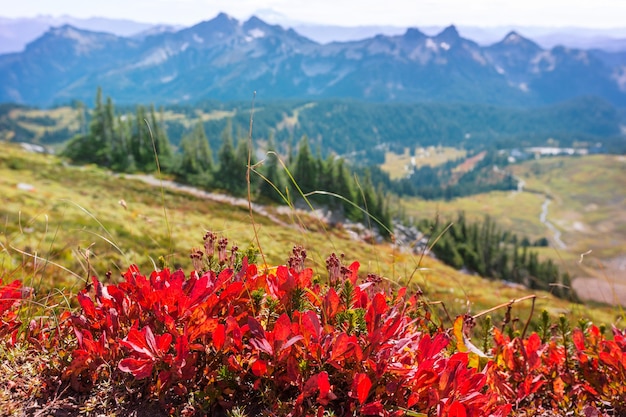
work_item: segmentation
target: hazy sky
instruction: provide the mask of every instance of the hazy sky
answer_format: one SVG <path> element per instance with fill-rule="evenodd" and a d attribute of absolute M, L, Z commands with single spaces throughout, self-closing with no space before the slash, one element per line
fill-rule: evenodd
<path fill-rule="evenodd" d="M 218 12 L 223 11 L 239 19 L 246 18 L 259 10 L 271 9 L 295 21 L 335 24 L 347 26 L 368 25 L 419 26 L 450 24 L 489 26 L 508 25 L 541 26 L 577 26 L 597 28 L 626 27 L 626 0 L 396 0 L 1 0 L 0 16 L 11 17 L 30 17 L 42 14 L 57 16 L 65 14 L 77 17 L 88 17 L 97 16 L 128 19 L 154 23 L 166 23 L 190 25 L 214 17 Z"/>

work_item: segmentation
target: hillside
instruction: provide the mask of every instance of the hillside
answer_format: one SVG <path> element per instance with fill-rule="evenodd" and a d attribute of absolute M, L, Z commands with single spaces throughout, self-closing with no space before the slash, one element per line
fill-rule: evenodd
<path fill-rule="evenodd" d="M 248 209 L 200 198 L 185 192 L 150 186 L 141 181 L 117 177 L 94 167 L 68 167 L 55 157 L 29 153 L 12 146 L 5 146 L 6 150 L 0 157 L 0 191 L 5 199 L 0 214 L 3 220 L 1 261 L 2 269 L 11 276 L 26 274 L 25 285 L 34 286 L 43 297 L 51 288 L 75 292 L 83 287 L 88 270 L 102 278 L 107 270 L 122 271 L 132 262 L 148 271 L 161 255 L 174 265 L 190 269 L 189 252 L 209 229 L 244 249 L 257 243 Z M 329 253 L 344 253 L 347 260 L 360 260 L 362 273 L 375 273 L 383 276 L 391 283 L 410 283 L 421 288 L 429 300 L 443 302 L 452 316 L 467 311 L 477 312 L 528 294 L 523 290 L 462 273 L 446 266 L 437 261 L 388 244 L 374 245 L 353 240 L 341 227 L 330 228 L 302 212 L 281 213 L 270 207 L 268 211 L 282 221 L 278 222 L 258 213 L 254 215 L 259 242 L 268 264 L 273 265 L 285 263 L 284 255 L 296 244 L 306 248 L 312 264 L 322 268 Z M 588 317 L 597 322 L 612 322 L 614 311 L 610 308 L 594 308 L 565 302 L 541 292 L 535 310 L 546 309 L 554 314 L 565 312 L 575 318 Z M 525 318 L 528 313 L 529 304 L 520 303 L 513 311 Z M 165 201 L 166 221 L 162 201 Z M 438 310 L 438 315 L 444 316 L 443 310 Z"/>
<path fill-rule="evenodd" d="M 280 152 L 285 155 L 306 134 L 315 151 L 319 150 L 325 156 L 334 153 L 346 157 L 359 165 L 383 163 L 386 150 L 401 154 L 408 148 L 435 146 L 445 146 L 469 150 L 502 149 L 545 145 L 549 142 L 564 147 L 588 147 L 600 142 L 607 151 L 619 152 L 624 150 L 621 128 L 626 122 L 624 115 L 608 102 L 598 98 L 585 97 L 542 107 L 528 109 L 482 105 L 419 103 L 365 103 L 346 100 L 284 101 L 259 100 L 255 103 L 254 120 L 254 139 L 263 144 L 272 134 Z M 91 112 L 80 105 L 59 107 L 47 110 L 26 107 L 13 104 L 0 105 L 0 138 L 4 140 L 58 146 L 76 134 L 87 130 Z M 218 150 L 221 144 L 221 135 L 230 119 L 238 132 L 247 131 L 251 106 L 250 102 L 202 102 L 195 106 L 187 105 L 165 106 L 159 116 L 162 120 L 170 141 L 176 146 L 201 120 L 213 150 Z M 117 110 L 121 117 L 135 115 L 137 108 L 129 106 L 119 106 Z M 86 104 L 91 105 L 93 97 Z"/>
<path fill-rule="evenodd" d="M 457 212 L 462 211 L 470 218 L 478 220 L 485 215 L 491 216 L 502 228 L 527 237 L 532 241 L 545 237 L 550 241 L 550 248 L 540 249 L 542 257 L 552 259 L 574 278 L 573 285 L 581 297 L 592 300 L 611 303 L 623 303 L 626 298 L 626 282 L 624 272 L 624 254 L 626 250 L 625 232 L 626 182 L 626 160 L 623 156 L 607 155 L 595 155 L 579 157 L 557 157 L 528 161 L 508 167 L 524 184 L 522 192 L 495 192 L 457 199 L 448 202 L 408 199 L 402 202 L 408 214 L 418 216 L 434 216 L 438 214 L 445 218 L 454 219 Z"/>

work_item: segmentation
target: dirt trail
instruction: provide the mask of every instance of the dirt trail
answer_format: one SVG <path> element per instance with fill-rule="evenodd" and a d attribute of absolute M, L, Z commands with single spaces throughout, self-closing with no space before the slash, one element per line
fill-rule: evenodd
<path fill-rule="evenodd" d="M 126 175 L 123 177 L 130 179 L 134 179 L 142 181 L 150 185 L 185 192 L 197 197 L 245 208 L 251 207 L 253 212 L 264 217 L 281 226 L 288 227 L 293 227 L 293 225 L 286 223 L 270 212 L 264 206 L 253 203 L 249 203 L 247 199 L 234 197 L 223 194 L 208 192 L 195 187 L 190 186 L 168 180 L 161 180 L 150 175 Z"/>
<path fill-rule="evenodd" d="M 543 224 L 551 231 L 553 235 L 553 239 L 558 249 L 562 249 L 564 250 L 568 248 L 561 239 L 561 233 L 551 222 L 547 220 L 548 212 L 548 207 L 552 201 L 547 197 L 542 206 L 542 211 L 539 220 Z"/>

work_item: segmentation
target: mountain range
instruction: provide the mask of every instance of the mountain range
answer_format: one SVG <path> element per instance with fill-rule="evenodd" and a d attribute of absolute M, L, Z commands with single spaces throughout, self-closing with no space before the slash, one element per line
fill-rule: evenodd
<path fill-rule="evenodd" d="M 155 102 L 164 104 L 208 99 L 229 100 L 249 100 L 254 92 L 262 99 L 321 98 L 346 98 L 383 102 L 388 101 L 407 102 L 426 101 L 483 103 L 523 106 L 548 104 L 580 96 L 599 96 L 617 106 L 626 106 L 626 52 L 574 49 L 561 46 L 547 49 L 513 31 L 498 42 L 485 47 L 461 36 L 453 25 L 431 36 L 411 27 L 401 35 L 379 35 L 361 40 L 320 44 L 296 32 L 254 17 L 242 22 L 223 13 L 210 20 L 184 29 L 163 28 L 128 37 L 80 29 L 70 25 L 52 28 L 27 45 L 23 52 L 0 55 L 0 101 L 46 106 L 78 100 L 91 102 L 98 85 L 119 103 Z"/>

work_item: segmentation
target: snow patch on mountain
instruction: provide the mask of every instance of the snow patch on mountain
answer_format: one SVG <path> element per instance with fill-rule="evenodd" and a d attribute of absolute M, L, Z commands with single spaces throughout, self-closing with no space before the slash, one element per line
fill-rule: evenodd
<path fill-rule="evenodd" d="M 434 40 L 432 38 L 428 38 L 425 43 L 425 46 L 430 49 L 436 52 L 437 52 L 439 48 L 438 47 Z"/>
<path fill-rule="evenodd" d="M 261 38 L 267 35 L 265 33 L 263 30 L 256 28 L 249 30 L 248 33 L 252 38 Z"/>

